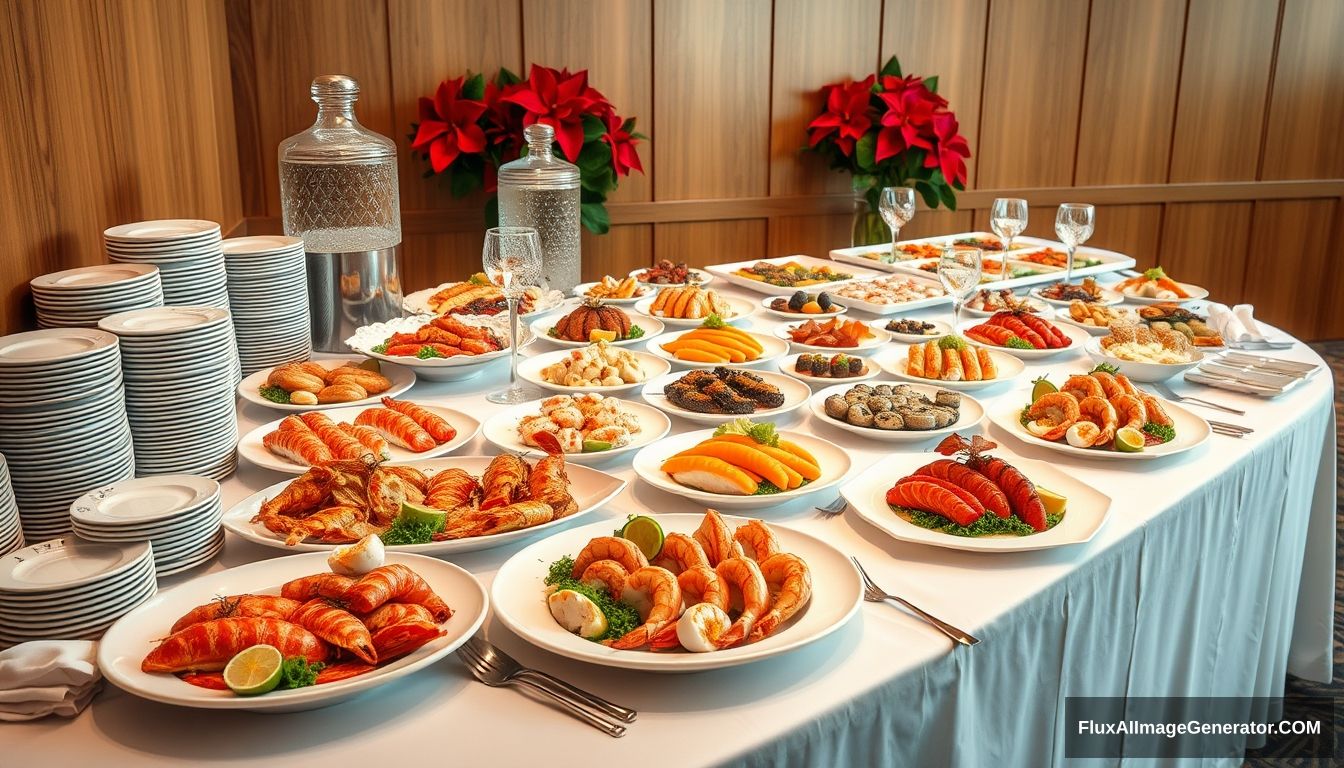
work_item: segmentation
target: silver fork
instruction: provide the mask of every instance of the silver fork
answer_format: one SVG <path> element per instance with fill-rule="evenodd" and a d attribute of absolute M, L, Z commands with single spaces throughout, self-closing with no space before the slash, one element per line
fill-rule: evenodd
<path fill-rule="evenodd" d="M 905 607 L 957 643 L 968 646 L 977 645 L 980 641 L 972 635 L 929 614 L 903 598 L 889 594 L 877 586 L 858 560 L 851 556 L 852 560 L 858 569 L 865 585 L 864 597 L 866 601 L 873 602 L 893 601 Z"/>
<path fill-rule="evenodd" d="M 594 709 L 622 722 L 630 723 L 637 719 L 637 711 L 616 704 L 592 693 L 576 687 L 543 671 L 525 667 L 502 650 L 490 644 L 478 636 L 473 636 L 467 644 L 494 666 L 510 674 L 540 679 L 585 702 Z"/>
<path fill-rule="evenodd" d="M 1175 392 L 1166 385 L 1160 382 L 1154 382 L 1153 387 L 1163 393 L 1166 398 L 1182 402 L 1186 402 L 1201 405 L 1237 415 L 1245 415 L 1246 411 L 1235 408 L 1214 402 L 1191 396 L 1180 395 Z"/>
<path fill-rule="evenodd" d="M 831 519 L 841 514 L 847 508 L 847 501 L 841 496 L 823 506 L 814 507 L 820 514 L 823 519 Z"/>
<path fill-rule="evenodd" d="M 622 737 L 627 729 L 625 725 L 610 722 L 585 709 L 583 705 L 596 706 L 599 701 L 622 711 L 634 713 L 624 709 L 567 685 L 563 687 L 552 687 L 549 683 L 557 680 L 534 670 L 525 669 L 513 662 L 513 669 L 500 665 L 494 654 L 503 654 L 487 644 L 474 638 L 458 649 L 458 655 L 478 680 L 491 687 L 504 687 L 521 685 L 538 692 L 554 701 L 573 716 L 614 737 Z M 583 698 L 574 698 L 567 690 L 572 690 L 581 694 Z"/>

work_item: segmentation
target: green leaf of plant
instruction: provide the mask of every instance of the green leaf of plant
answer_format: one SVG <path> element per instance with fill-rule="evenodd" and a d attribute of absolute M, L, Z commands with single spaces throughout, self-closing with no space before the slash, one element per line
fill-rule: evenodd
<path fill-rule="evenodd" d="M 930 91 L 936 93 L 938 85 L 939 76 L 932 76 L 930 77 L 926 77 L 923 82 Z"/>
<path fill-rule="evenodd" d="M 897 57 L 893 55 L 884 65 L 878 74 L 885 76 L 893 76 L 899 78 L 903 77 L 900 65 Z"/>
<path fill-rule="evenodd" d="M 449 185 L 451 193 L 454 197 L 460 198 L 466 196 L 482 185 L 482 177 L 468 168 L 457 168 L 449 171 Z"/>
<path fill-rule="evenodd" d="M 597 139 L 604 134 L 606 129 L 601 119 L 594 115 L 590 114 L 584 114 L 581 119 L 584 132 L 584 142 L 591 142 Z"/>
<path fill-rule="evenodd" d="M 929 208 L 937 208 L 939 204 L 939 197 L 937 191 L 932 184 L 923 180 L 915 182 L 915 188 L 921 195 Z"/>
<path fill-rule="evenodd" d="M 463 85 L 463 94 L 465 98 L 473 100 L 481 100 L 484 96 L 484 88 L 485 84 L 483 75 L 478 73 L 472 76 L 465 81 Z"/>
<path fill-rule="evenodd" d="M 501 67 L 496 79 L 496 84 L 501 87 L 515 84 L 521 81 L 521 78 L 506 68 Z"/>
<path fill-rule="evenodd" d="M 876 132 L 868 132 L 856 142 L 854 156 L 857 166 L 861 169 L 868 171 L 874 170 L 875 164 L 875 154 Z"/>
<path fill-rule="evenodd" d="M 605 234 L 609 231 L 610 225 L 608 213 L 602 203 L 581 203 L 581 223 L 587 229 L 597 234 Z"/>

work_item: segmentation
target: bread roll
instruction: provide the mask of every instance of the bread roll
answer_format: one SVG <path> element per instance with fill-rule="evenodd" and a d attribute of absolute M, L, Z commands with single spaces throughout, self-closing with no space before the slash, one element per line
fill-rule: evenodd
<path fill-rule="evenodd" d="M 324 404 L 348 402 L 368 398 L 369 393 L 356 383 L 346 381 L 327 386 L 317 393 L 318 402 Z"/>

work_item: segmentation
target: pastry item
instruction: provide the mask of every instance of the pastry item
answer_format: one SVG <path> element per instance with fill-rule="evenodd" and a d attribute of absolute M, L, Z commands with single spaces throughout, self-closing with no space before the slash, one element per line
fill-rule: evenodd
<path fill-rule="evenodd" d="M 432 449 L 437 445 L 430 434 L 407 415 L 387 408 L 369 408 L 360 413 L 355 420 L 355 425 L 372 427 L 392 443 L 416 452 L 424 452 Z"/>
<path fill-rule="evenodd" d="M 369 396 L 368 392 L 359 385 L 348 381 L 343 381 L 342 383 L 326 386 L 316 393 L 319 403 L 325 404 L 349 402 L 364 399 Z"/>
<path fill-rule="evenodd" d="M 327 384 L 356 383 L 370 395 L 377 395 L 391 388 L 391 381 L 381 374 L 362 368 L 347 365 L 332 370 L 326 379 Z"/>
<path fill-rule="evenodd" d="M 268 385 L 282 388 L 290 392 L 303 391 L 318 393 L 327 385 L 324 379 L 308 372 L 298 364 L 287 364 L 275 368 L 268 377 L 267 381 Z"/>
<path fill-rule="evenodd" d="M 594 331 L 608 331 L 616 334 L 615 339 L 626 339 L 631 331 L 631 321 L 629 316 L 617 307 L 605 305 L 599 300 L 589 299 L 570 313 L 557 320 L 551 334 L 561 339 L 581 342 L 590 340 Z"/>
<path fill-rule="evenodd" d="M 407 401 L 399 401 L 389 397 L 384 397 L 380 400 L 385 407 L 403 414 L 409 417 L 428 433 L 438 444 L 446 443 L 455 438 L 457 431 L 443 418 L 420 405 Z"/>
<path fill-rule="evenodd" d="M 658 294 L 650 305 L 649 312 L 652 316 L 682 319 L 697 319 L 707 317 L 711 314 L 716 314 L 723 318 L 729 318 L 734 314 L 729 303 L 713 290 L 707 290 L 697 286 L 687 286 L 665 289 Z"/>

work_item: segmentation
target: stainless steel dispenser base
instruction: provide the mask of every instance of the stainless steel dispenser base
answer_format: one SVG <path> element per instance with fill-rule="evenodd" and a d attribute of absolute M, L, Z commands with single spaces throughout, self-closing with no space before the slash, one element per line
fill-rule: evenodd
<path fill-rule="evenodd" d="M 324 352 L 348 352 L 344 341 L 360 326 L 386 321 L 402 316 L 402 289 L 398 269 L 397 246 L 388 248 L 371 251 L 332 253 L 307 252 L 307 285 L 310 309 L 313 350 Z"/>

